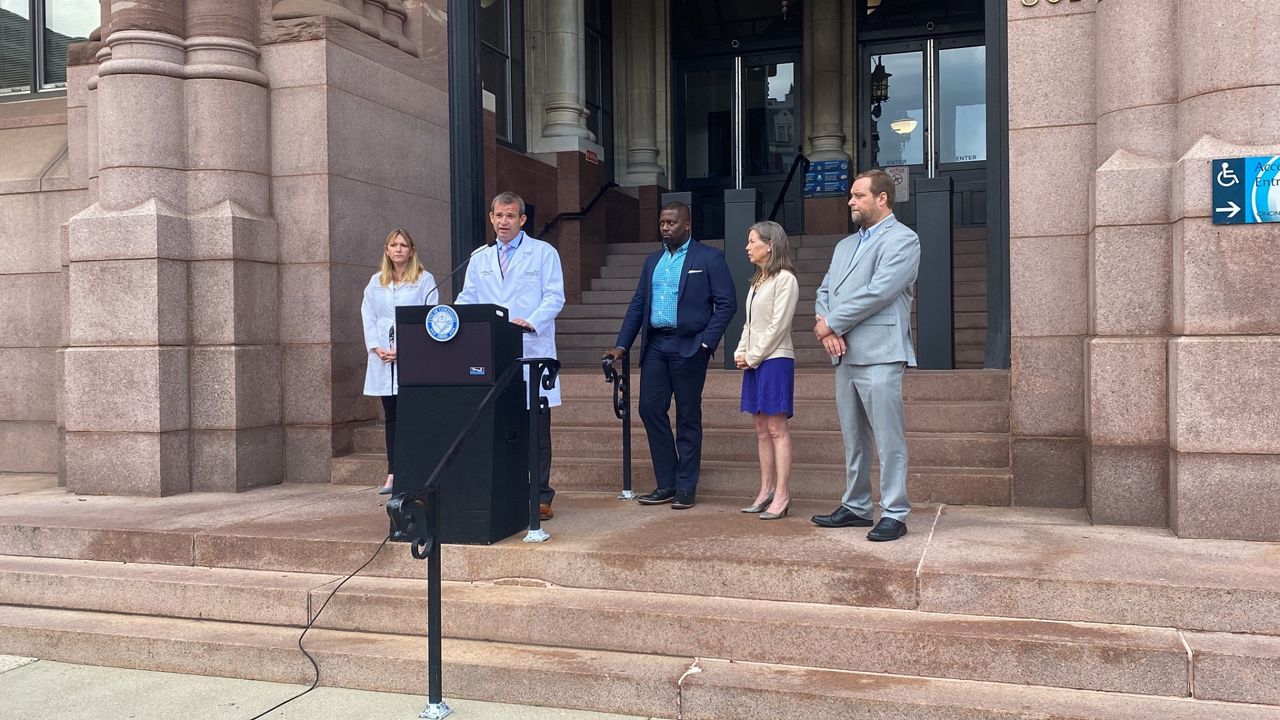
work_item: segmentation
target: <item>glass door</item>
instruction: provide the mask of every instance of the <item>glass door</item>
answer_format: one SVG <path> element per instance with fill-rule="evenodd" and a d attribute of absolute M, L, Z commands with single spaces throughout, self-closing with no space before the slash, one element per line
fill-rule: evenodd
<path fill-rule="evenodd" d="M 763 202 L 763 212 L 767 217 L 784 186 L 786 178 L 801 150 L 803 126 L 800 122 L 801 103 L 797 73 L 799 69 L 798 58 L 795 53 L 778 53 L 773 55 L 750 56 L 741 59 L 743 124 L 740 163 L 742 178 L 737 187 L 758 189 Z M 802 169 L 798 170 L 782 201 L 776 220 L 790 233 L 799 233 L 802 228 L 803 178 Z"/>
<path fill-rule="evenodd" d="M 957 227 L 985 225 L 986 110 L 985 49 L 981 37 L 931 38 L 899 42 L 867 43 L 862 54 L 862 148 L 860 168 L 906 166 L 912 178 L 952 176 L 956 188 L 955 217 Z M 914 210 L 907 201 L 898 213 L 908 223 L 915 222 Z"/>
<path fill-rule="evenodd" d="M 687 61 L 682 64 L 677 86 L 679 106 L 677 110 L 676 189 L 691 192 L 693 196 L 693 231 L 695 238 L 706 239 L 723 237 L 723 191 L 735 186 L 735 94 L 734 59 L 730 57 L 714 57 Z"/>
<path fill-rule="evenodd" d="M 677 70 L 676 187 L 694 195 L 694 235 L 700 238 L 723 238 L 723 191 L 738 188 L 758 188 L 766 212 L 772 207 L 801 148 L 803 127 L 799 86 L 799 51 L 689 59 L 681 62 Z M 790 232 L 800 232 L 803 176 L 792 181 L 777 218 Z"/>

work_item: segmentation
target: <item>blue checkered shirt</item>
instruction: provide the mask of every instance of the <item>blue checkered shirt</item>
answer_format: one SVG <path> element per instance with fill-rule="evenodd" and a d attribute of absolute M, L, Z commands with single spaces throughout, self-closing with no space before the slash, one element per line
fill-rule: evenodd
<path fill-rule="evenodd" d="M 651 284 L 651 311 L 649 321 L 651 328 L 677 328 L 677 305 L 681 273 L 689 247 L 693 241 L 690 237 L 675 253 L 664 250 L 654 269 Z"/>

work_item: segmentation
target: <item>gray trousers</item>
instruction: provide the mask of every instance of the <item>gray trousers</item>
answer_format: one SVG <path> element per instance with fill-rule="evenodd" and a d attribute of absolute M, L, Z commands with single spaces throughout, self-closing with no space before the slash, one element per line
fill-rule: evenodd
<path fill-rule="evenodd" d="M 853 365 L 841 364 L 836 366 L 836 402 L 843 438 L 846 466 L 846 490 L 842 499 L 842 505 L 863 517 L 872 518 L 872 494 L 871 481 L 873 437 L 880 464 L 880 505 L 883 516 L 904 521 L 910 511 L 907 489 L 908 452 L 906 438 L 906 424 L 902 393 L 902 381 L 905 364 L 900 362 L 874 365 Z"/>

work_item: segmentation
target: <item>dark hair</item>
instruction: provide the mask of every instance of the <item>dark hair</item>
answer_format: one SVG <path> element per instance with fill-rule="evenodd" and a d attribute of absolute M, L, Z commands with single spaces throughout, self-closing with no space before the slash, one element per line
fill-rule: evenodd
<path fill-rule="evenodd" d="M 888 208 L 893 209 L 896 192 L 896 185 L 891 175 L 880 169 L 871 169 L 857 175 L 854 181 L 865 178 L 870 179 L 870 187 L 873 198 L 883 193 L 887 196 L 886 204 Z"/>
<path fill-rule="evenodd" d="M 494 196 L 491 202 L 491 211 L 498 205 L 505 205 L 514 204 L 518 206 L 519 216 L 524 216 L 526 213 L 525 203 L 519 195 L 510 191 L 504 191 Z"/>
<path fill-rule="evenodd" d="M 691 217 L 691 213 L 688 205 L 679 201 L 671 201 L 664 204 L 661 209 L 662 211 L 675 210 L 680 221 L 689 220 Z"/>

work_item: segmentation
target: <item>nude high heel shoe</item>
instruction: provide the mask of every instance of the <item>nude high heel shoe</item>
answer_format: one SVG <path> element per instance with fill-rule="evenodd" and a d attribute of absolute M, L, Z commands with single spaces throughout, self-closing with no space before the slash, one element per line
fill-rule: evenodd
<path fill-rule="evenodd" d="M 790 501 L 789 499 L 781 511 L 778 513 L 773 513 L 766 511 L 759 513 L 759 519 L 764 520 L 774 520 L 786 517 L 789 511 Z"/>
<path fill-rule="evenodd" d="M 772 502 L 775 494 L 771 491 L 766 498 L 758 504 L 745 507 L 740 510 L 743 513 L 762 513 Z"/>

